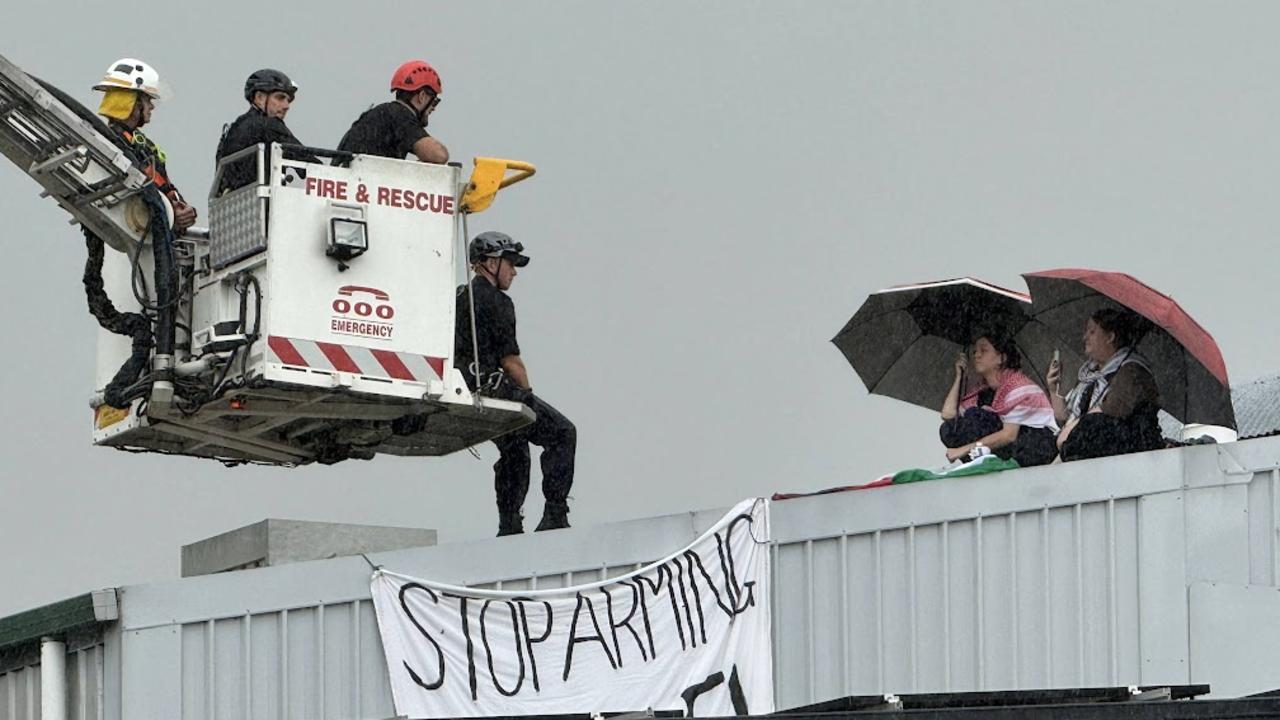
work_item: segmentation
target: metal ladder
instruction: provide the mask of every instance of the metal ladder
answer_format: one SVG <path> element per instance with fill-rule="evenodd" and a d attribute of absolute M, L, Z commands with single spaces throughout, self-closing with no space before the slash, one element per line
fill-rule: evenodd
<path fill-rule="evenodd" d="M 96 233 L 110 246 L 127 253 L 139 239 L 147 215 L 136 215 L 142 208 L 133 208 L 134 218 L 131 222 L 129 201 L 149 180 L 133 163 L 128 154 L 101 133 L 108 132 L 104 126 L 95 127 L 95 118 L 82 108 L 83 115 L 75 111 L 56 95 L 5 58 L 0 55 L 0 152 L 43 187 L 42 196 L 52 197 L 78 222 Z"/>

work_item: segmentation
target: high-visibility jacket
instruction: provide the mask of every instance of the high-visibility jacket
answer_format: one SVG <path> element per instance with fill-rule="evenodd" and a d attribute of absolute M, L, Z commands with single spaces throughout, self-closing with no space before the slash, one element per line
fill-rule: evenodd
<path fill-rule="evenodd" d="M 172 203 L 186 203 L 185 199 L 168 177 L 165 164 L 166 158 L 164 151 L 140 131 L 113 121 L 108 125 L 132 147 L 143 163 L 142 171 Z"/>

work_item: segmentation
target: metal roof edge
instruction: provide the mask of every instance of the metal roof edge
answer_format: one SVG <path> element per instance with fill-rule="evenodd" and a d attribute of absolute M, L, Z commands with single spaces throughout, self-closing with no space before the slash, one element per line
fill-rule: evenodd
<path fill-rule="evenodd" d="M 64 635 L 70 632 L 115 621 L 119 618 L 118 597 L 115 587 L 87 593 L 5 617 L 0 618 L 0 653 L 6 653 L 16 650 L 19 646 L 37 642 L 43 637 Z"/>

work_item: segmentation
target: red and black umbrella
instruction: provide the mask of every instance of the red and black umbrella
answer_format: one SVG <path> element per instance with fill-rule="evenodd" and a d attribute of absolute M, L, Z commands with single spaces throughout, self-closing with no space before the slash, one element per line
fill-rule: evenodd
<path fill-rule="evenodd" d="M 1054 335 L 1030 318 L 1030 298 L 1025 294 L 970 278 L 966 278 L 894 287 L 871 295 L 832 341 L 839 348 L 870 392 L 932 409 L 939 409 L 953 381 L 955 355 L 966 350 L 979 329 L 996 330 L 1013 339 L 1023 356 L 1023 371 L 1043 385 L 1042 373 L 1047 367 L 1055 346 Z"/>
<path fill-rule="evenodd" d="M 1214 339 L 1172 299 L 1127 274 L 1086 269 L 1066 268 L 1024 274 L 1032 299 L 1031 314 L 1038 323 L 1050 329 L 1065 347 L 1079 348 L 1086 322 L 1094 312 L 1106 308 L 1128 310 L 1140 318 L 1136 348 L 1148 361 L 1159 388 L 1162 408 L 1183 422 L 1235 427 L 1235 417 L 1231 402 L 1227 370 L 1220 351 Z M 1063 374 L 1064 389 L 1070 386 L 1071 376 Z"/>

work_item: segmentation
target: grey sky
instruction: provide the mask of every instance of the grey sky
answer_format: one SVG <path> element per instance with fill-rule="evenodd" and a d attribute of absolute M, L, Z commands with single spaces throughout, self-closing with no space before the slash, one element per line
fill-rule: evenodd
<path fill-rule="evenodd" d="M 868 293 L 892 284 L 967 275 L 1022 289 L 1018 273 L 1066 265 L 1124 270 L 1171 294 L 1218 339 L 1235 382 L 1276 371 L 1280 345 L 1274 317 L 1280 194 L 1278 5 L 1267 3 L 1078 2 L 792 3 L 735 1 L 695 3 L 263 3 L 158 3 L 124 11 L 92 3 L 28 3 L 5 9 L 0 54 L 89 103 L 93 81 L 118 56 L 138 56 L 158 66 L 177 96 L 161 105 L 148 131 L 168 152 L 173 177 L 203 212 L 219 129 L 243 110 L 240 89 L 247 73 L 265 64 L 289 71 L 302 88 L 287 121 L 304 142 L 333 146 L 359 110 L 383 99 L 390 72 L 403 60 L 424 56 L 442 73 L 445 99 L 431 126 L 458 159 L 490 154 L 529 160 L 540 168 L 536 179 L 505 192 L 471 229 L 503 229 L 524 242 L 534 260 L 514 286 L 524 353 L 535 388 L 579 425 L 580 440 L 572 522 L 577 525 L 730 504 L 748 495 L 862 482 L 903 467 L 941 464 L 934 414 L 868 394 L 829 340 Z M 444 459 L 350 461 L 331 467 L 226 469 L 213 462 L 126 454 L 89 445 L 94 326 L 80 284 L 84 242 L 30 179 L 6 162 L 0 169 L 0 206 L 6 225 L 4 432 L 0 434 L 0 615 L 99 587 L 177 577 L 179 545 L 267 517 L 435 527 L 445 541 L 485 536 L 495 531 L 490 446 Z M 536 486 L 526 508 L 536 521 L 542 502 Z"/>

